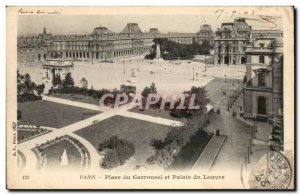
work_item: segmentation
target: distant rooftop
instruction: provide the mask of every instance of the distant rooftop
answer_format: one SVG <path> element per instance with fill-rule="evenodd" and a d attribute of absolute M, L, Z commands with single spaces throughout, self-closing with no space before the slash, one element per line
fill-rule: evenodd
<path fill-rule="evenodd" d="M 200 31 L 198 32 L 205 31 L 212 32 L 212 29 L 210 25 L 209 24 L 205 24 L 200 27 Z"/>
<path fill-rule="evenodd" d="M 154 33 L 159 33 L 158 28 L 150 28 L 149 33 L 156 34 Z"/>
<path fill-rule="evenodd" d="M 106 34 L 110 33 L 110 30 L 106 27 L 104 27 L 100 25 L 99 27 L 94 28 L 93 34 Z"/>
<path fill-rule="evenodd" d="M 139 27 L 137 23 L 127 23 L 126 27 L 124 28 L 123 33 L 142 33 L 142 32 Z"/>
<path fill-rule="evenodd" d="M 244 18 L 239 18 L 241 19 L 235 19 L 234 22 L 235 26 L 238 31 L 248 31 L 252 29 L 251 26 L 249 26 Z"/>

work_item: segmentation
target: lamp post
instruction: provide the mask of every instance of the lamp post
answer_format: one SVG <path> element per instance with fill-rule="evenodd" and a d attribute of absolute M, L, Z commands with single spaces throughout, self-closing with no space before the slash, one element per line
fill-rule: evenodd
<path fill-rule="evenodd" d="M 206 54 L 205 57 L 205 73 L 207 71 L 206 64 Z"/>
<path fill-rule="evenodd" d="M 194 66 L 193 68 L 193 82 L 194 80 Z"/>
<path fill-rule="evenodd" d="M 123 73 L 125 76 L 125 61 L 123 61 Z"/>
<path fill-rule="evenodd" d="M 114 152 L 116 149 L 116 138 L 118 133 L 119 135 L 120 131 L 119 129 L 118 129 L 113 132 L 114 141 L 114 145 L 113 143 L 114 147 Z"/>
<path fill-rule="evenodd" d="M 227 111 L 229 111 L 229 107 L 231 106 L 229 106 L 230 102 L 230 98 L 229 100 L 230 97 L 228 95 L 228 104 Z"/>
<path fill-rule="evenodd" d="M 254 132 L 257 132 L 257 119 L 255 118 L 257 118 L 255 114 L 253 116 L 254 128 Z"/>

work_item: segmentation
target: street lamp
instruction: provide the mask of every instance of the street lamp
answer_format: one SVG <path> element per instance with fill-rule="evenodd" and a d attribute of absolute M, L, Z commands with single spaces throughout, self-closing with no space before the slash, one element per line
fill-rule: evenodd
<path fill-rule="evenodd" d="M 255 114 L 253 115 L 254 127 L 254 131 L 257 132 L 257 118 Z"/>
<path fill-rule="evenodd" d="M 205 57 L 205 73 L 207 71 L 206 64 L 206 54 Z"/>
<path fill-rule="evenodd" d="M 114 145 L 114 152 L 116 149 L 116 138 L 118 133 L 119 135 L 120 131 L 118 128 L 117 131 L 116 129 L 113 133 L 114 141 L 113 147 Z"/>
<path fill-rule="evenodd" d="M 230 102 L 230 98 L 229 100 L 230 97 L 228 95 L 228 106 L 227 111 L 229 111 L 229 110 L 230 105 L 229 107 Z"/>
<path fill-rule="evenodd" d="M 194 80 L 194 66 L 193 68 L 193 82 Z"/>
<path fill-rule="evenodd" d="M 123 73 L 125 76 L 125 61 L 123 61 Z"/>

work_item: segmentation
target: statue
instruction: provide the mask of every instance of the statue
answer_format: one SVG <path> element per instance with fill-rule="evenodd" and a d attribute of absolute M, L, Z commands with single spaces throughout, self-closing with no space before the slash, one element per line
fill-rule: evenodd
<path fill-rule="evenodd" d="M 66 149 L 64 149 L 64 150 L 61 157 L 60 166 L 67 166 L 68 164 L 68 158 Z"/>
<path fill-rule="evenodd" d="M 156 59 L 160 59 L 161 55 L 160 50 L 160 46 L 158 43 L 156 46 Z"/>
<path fill-rule="evenodd" d="M 222 32 L 219 28 L 215 31 L 217 32 L 215 33 L 217 37 L 222 37 Z"/>

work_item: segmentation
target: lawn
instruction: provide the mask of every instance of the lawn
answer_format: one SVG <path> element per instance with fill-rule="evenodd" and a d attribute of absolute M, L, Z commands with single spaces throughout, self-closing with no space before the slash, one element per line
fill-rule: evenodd
<path fill-rule="evenodd" d="M 68 165 L 63 167 L 64 169 L 67 168 L 80 168 L 81 157 L 79 152 L 75 146 L 68 141 L 66 140 L 62 140 L 57 143 L 51 145 L 44 148 L 43 149 L 43 150 L 47 157 L 47 168 L 50 168 L 55 167 L 55 169 L 60 166 L 60 160 L 63 153 L 64 149 L 66 149 L 66 151 L 68 159 Z"/>
<path fill-rule="evenodd" d="M 138 164 L 144 164 L 147 158 L 154 154 L 154 150 L 150 143 L 152 139 L 165 139 L 166 134 L 172 129 L 168 126 L 158 124 L 125 117 L 119 116 L 115 116 L 100 122 L 87 127 L 78 131 L 74 132 L 87 140 L 97 149 L 98 149 L 99 144 L 110 138 L 115 132 L 119 132 L 116 134 L 121 138 L 127 140 L 135 145 L 135 153 L 133 157 L 136 159 Z"/>
<path fill-rule="evenodd" d="M 78 94 L 63 94 L 55 93 L 53 94 L 49 94 L 49 96 L 65 99 L 73 101 L 81 102 L 90 104 L 99 105 L 99 100 L 96 99 L 92 97 Z"/>
<path fill-rule="evenodd" d="M 22 119 L 18 123 L 21 125 L 34 125 L 52 127 L 56 128 L 60 128 L 90 117 L 96 114 L 101 113 L 91 110 L 77 107 L 61 104 L 51 102 L 47 101 L 35 101 L 33 102 L 29 102 L 18 104 L 18 110 L 21 110 L 22 114 Z"/>

